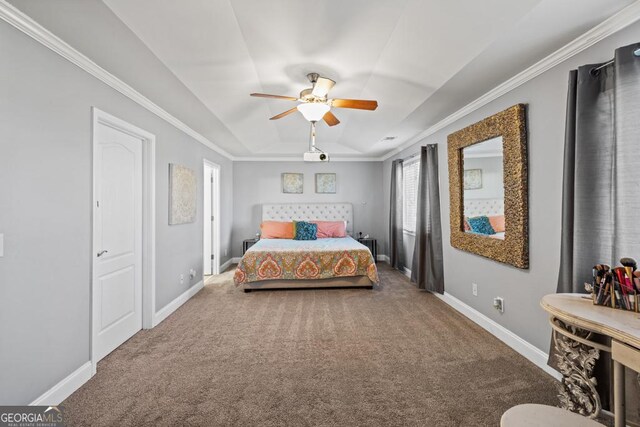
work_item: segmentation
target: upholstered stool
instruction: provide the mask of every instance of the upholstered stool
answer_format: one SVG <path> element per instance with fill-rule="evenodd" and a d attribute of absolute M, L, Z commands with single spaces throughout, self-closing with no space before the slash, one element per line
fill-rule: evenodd
<path fill-rule="evenodd" d="M 601 427 L 603 425 L 581 415 L 556 407 L 537 404 L 523 404 L 512 407 L 502 415 L 500 426 L 503 427 Z"/>

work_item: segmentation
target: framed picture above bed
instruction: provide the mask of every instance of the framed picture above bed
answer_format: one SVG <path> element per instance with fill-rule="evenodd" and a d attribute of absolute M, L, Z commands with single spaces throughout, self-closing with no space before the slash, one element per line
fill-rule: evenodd
<path fill-rule="evenodd" d="M 304 175 L 301 173 L 282 173 L 282 192 L 289 194 L 303 194 L 303 189 Z"/>
<path fill-rule="evenodd" d="M 336 173 L 315 173 L 315 192 L 321 194 L 336 194 Z"/>

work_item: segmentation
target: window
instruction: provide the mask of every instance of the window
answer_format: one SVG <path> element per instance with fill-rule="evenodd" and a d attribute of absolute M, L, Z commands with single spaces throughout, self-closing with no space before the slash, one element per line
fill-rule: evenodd
<path fill-rule="evenodd" d="M 419 157 L 414 160 L 404 163 L 403 172 L 403 228 L 406 233 L 414 234 L 416 229 L 417 196 L 419 173 Z"/>

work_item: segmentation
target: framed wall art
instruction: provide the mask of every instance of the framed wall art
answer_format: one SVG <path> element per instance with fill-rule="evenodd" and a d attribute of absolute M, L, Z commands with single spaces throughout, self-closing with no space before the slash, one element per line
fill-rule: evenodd
<path fill-rule="evenodd" d="M 196 214 L 197 188 L 197 182 L 194 170 L 184 166 L 170 163 L 169 166 L 169 225 L 173 225 L 191 223 L 195 221 Z"/>
<path fill-rule="evenodd" d="M 302 194 L 303 192 L 304 175 L 301 173 L 282 173 L 282 192 L 288 194 Z"/>
<path fill-rule="evenodd" d="M 315 173 L 315 192 L 322 194 L 336 194 L 336 173 Z"/>
<path fill-rule="evenodd" d="M 463 190 L 467 190 L 482 189 L 482 169 L 465 169 L 463 178 L 464 186 Z"/>

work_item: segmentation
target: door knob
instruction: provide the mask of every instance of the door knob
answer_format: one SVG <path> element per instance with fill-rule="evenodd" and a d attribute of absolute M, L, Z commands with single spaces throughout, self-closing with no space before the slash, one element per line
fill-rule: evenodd
<path fill-rule="evenodd" d="M 108 252 L 107 250 L 104 250 L 100 251 L 97 255 L 97 257 L 99 257 Z"/>

